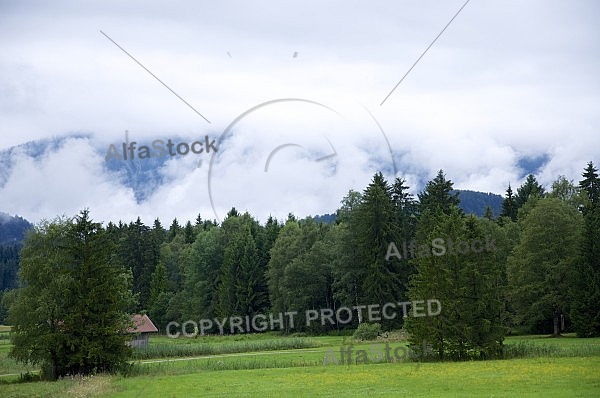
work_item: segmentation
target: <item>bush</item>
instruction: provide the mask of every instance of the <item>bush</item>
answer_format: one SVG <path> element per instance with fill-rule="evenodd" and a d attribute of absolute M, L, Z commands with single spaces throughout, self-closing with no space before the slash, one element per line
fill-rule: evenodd
<path fill-rule="evenodd" d="M 361 323 L 353 334 L 353 338 L 360 341 L 365 340 L 375 340 L 381 332 L 381 325 L 378 323 L 368 324 L 370 323 Z"/>

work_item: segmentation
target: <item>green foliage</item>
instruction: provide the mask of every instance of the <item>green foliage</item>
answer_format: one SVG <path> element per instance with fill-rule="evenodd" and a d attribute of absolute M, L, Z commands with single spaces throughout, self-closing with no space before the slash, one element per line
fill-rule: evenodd
<path fill-rule="evenodd" d="M 153 322 L 159 329 L 164 329 L 167 323 L 165 317 L 167 309 L 167 306 L 165 298 L 168 292 L 168 277 L 166 267 L 161 263 L 159 263 L 151 277 L 150 296 L 148 301 L 149 313 Z"/>
<path fill-rule="evenodd" d="M 289 214 L 284 226 L 271 216 L 263 226 L 247 213 L 242 214 L 233 207 L 221 224 L 197 217 L 194 224 L 174 219 L 167 231 L 157 218 L 150 229 L 138 219 L 130 223 L 108 224 L 105 234 L 111 264 L 132 275 L 132 291 L 140 301 L 126 308 L 131 311 L 148 311 L 156 325 L 163 329 L 168 322 L 296 311 L 295 326 L 283 325 L 286 332 L 344 334 L 358 326 L 358 310 L 348 325 L 332 325 L 315 321 L 307 328 L 303 319 L 305 310 L 433 298 L 442 300 L 442 317 L 381 319 L 383 329 L 401 327 L 405 322 L 415 340 L 426 338 L 444 358 L 492 357 L 501 354 L 505 327 L 546 324 L 563 314 L 580 336 L 600 336 L 600 182 L 596 169 L 590 161 L 578 186 L 561 176 L 555 181 L 549 194 L 530 174 L 514 195 L 509 184 L 501 216 L 497 221 L 488 210 L 483 218 L 466 217 L 458 206 L 458 195 L 441 169 L 415 200 L 404 180 L 396 178 L 392 185 L 378 172 L 362 192 L 350 190 L 337 211 L 335 225 L 326 225 Z M 64 230 L 48 228 L 53 244 L 37 244 L 47 255 L 36 258 L 36 264 L 45 261 L 65 270 L 58 272 L 47 266 L 40 267 L 56 277 L 50 284 L 58 293 L 43 292 L 48 303 L 65 301 L 67 307 L 75 310 L 75 298 L 64 293 L 81 275 L 70 272 L 84 261 L 68 231 L 66 219 Z M 385 259 L 389 242 L 429 242 L 436 238 L 468 240 L 483 239 L 485 235 L 497 241 L 498 252 L 479 254 L 432 256 L 415 259 L 393 257 Z M 16 302 L 17 292 L 4 292 L 5 302 Z M 66 313 L 58 312 L 49 318 L 70 321 Z M 0 262 L 16 255 L 0 250 Z M 3 284 L 10 278 L 0 272 Z"/>
<path fill-rule="evenodd" d="M 372 323 L 362 322 L 358 327 L 353 334 L 353 339 L 361 341 L 375 340 L 381 332 L 381 323 Z"/>
<path fill-rule="evenodd" d="M 551 186 L 551 190 L 548 194 L 548 197 L 552 198 L 556 198 L 570 205 L 576 209 L 579 209 L 579 207 L 584 205 L 584 199 L 581 194 L 581 188 L 574 185 L 573 181 L 568 180 L 563 176 L 559 176 L 558 179 L 553 182 Z"/>
<path fill-rule="evenodd" d="M 219 273 L 219 283 L 217 289 L 216 315 L 225 318 L 235 315 L 251 317 L 258 313 L 264 312 L 268 307 L 268 296 L 266 291 L 265 270 L 265 264 L 261 262 L 256 243 L 256 238 L 260 232 L 259 224 L 246 213 L 240 217 L 236 212 L 229 216 L 223 223 L 223 232 L 222 236 L 224 249 L 222 262 Z"/>
<path fill-rule="evenodd" d="M 517 324 L 526 324 L 532 326 L 537 322 L 546 319 L 554 319 L 554 334 L 560 334 L 558 323 L 561 315 L 568 313 L 569 291 L 569 276 L 577 265 L 582 229 L 582 217 L 576 210 L 561 200 L 554 198 L 538 199 L 536 205 L 522 222 L 522 231 L 520 240 L 508 259 L 507 269 L 511 304 L 515 311 L 515 320 Z"/>
<path fill-rule="evenodd" d="M 446 180 L 443 170 L 439 170 L 435 178 L 427 183 L 423 192 L 418 195 L 421 214 L 427 210 L 434 211 L 436 207 L 439 207 L 443 213 L 448 214 L 460 204 L 459 193 L 452 194 L 453 188 L 453 184 L 451 180 Z"/>
<path fill-rule="evenodd" d="M 361 203 L 358 207 L 350 225 L 353 233 L 353 242 L 357 250 L 357 262 L 365 271 L 361 287 L 362 297 L 362 302 L 375 303 L 382 303 L 396 301 L 399 297 L 398 288 L 400 284 L 396 263 L 385 260 L 388 244 L 395 239 L 394 212 L 394 206 L 392 202 L 391 189 L 381 173 L 377 173 L 363 194 Z"/>
<path fill-rule="evenodd" d="M 482 358 L 496 357 L 500 355 L 505 330 L 503 324 L 504 313 L 502 260 L 496 252 L 483 251 L 482 253 L 454 254 L 447 253 L 443 256 L 425 256 L 415 260 L 418 272 L 410 278 L 409 297 L 412 301 L 436 298 L 442 303 L 441 315 L 429 317 L 410 317 L 406 319 L 405 324 L 412 343 L 417 344 L 425 340 L 431 343 L 439 358 L 466 359 L 475 357 Z M 483 235 L 488 235 L 491 240 L 501 235 L 498 227 L 488 220 L 479 220 L 471 216 L 467 217 L 454 205 L 444 213 L 444 207 L 433 204 L 421 216 L 417 234 L 417 242 L 430 242 L 435 238 L 451 239 L 456 242 L 462 240 L 469 242 L 475 239 L 485 240 Z"/>
<path fill-rule="evenodd" d="M 21 243 L 5 243 L 0 245 L 0 292 L 16 288 L 18 285 L 18 274 L 20 258 L 20 252 L 22 245 Z M 4 318 L 0 314 L 0 324 L 3 323 Z"/>
<path fill-rule="evenodd" d="M 544 196 L 545 190 L 537 181 L 533 174 L 529 174 L 526 179 L 526 180 L 517 190 L 517 194 L 515 198 L 515 203 L 517 210 L 524 206 L 526 202 L 532 198 L 540 198 Z"/>
<path fill-rule="evenodd" d="M 510 183 L 506 191 L 506 197 L 502 204 L 502 210 L 501 217 L 509 217 L 513 221 L 517 221 L 517 214 L 518 208 Z"/>
<path fill-rule="evenodd" d="M 293 330 L 305 330 L 306 324 L 304 317 L 305 310 L 311 308 L 332 308 L 333 300 L 330 286 L 332 278 L 331 273 L 332 264 L 337 261 L 336 255 L 335 236 L 334 227 L 320 223 L 316 223 L 310 218 L 298 221 L 289 220 L 281 231 L 271 250 L 271 256 L 268 266 L 267 277 L 272 307 L 271 311 L 276 313 L 290 311 L 297 311 L 298 315 Z M 313 322 L 310 330 L 314 332 L 323 331 L 320 324 Z M 286 332 L 290 326 L 286 317 Z"/>
<path fill-rule="evenodd" d="M 160 250 L 157 235 L 153 234 L 150 228 L 142 223 L 138 216 L 136 223 L 132 222 L 127 225 L 121 224 L 117 227 L 108 228 L 109 234 L 115 244 L 114 248 L 117 254 L 113 259 L 119 266 L 131 270 L 133 277 L 133 292 L 138 298 L 138 302 L 136 306 L 130 309 L 134 313 L 148 308 L 149 304 L 151 285 L 151 279 L 159 260 Z"/>
<path fill-rule="evenodd" d="M 215 318 L 215 310 L 218 296 L 217 291 L 219 283 L 219 273 L 223 257 L 222 232 L 222 228 L 210 228 L 199 233 L 195 241 L 188 249 L 188 253 L 184 267 L 184 287 L 181 300 L 177 304 L 184 307 L 181 320 Z"/>
<path fill-rule="evenodd" d="M 282 284 L 286 267 L 289 263 L 307 249 L 302 246 L 301 238 L 302 232 L 299 225 L 296 221 L 288 221 L 284 226 L 278 236 L 271 250 L 271 257 L 268 264 L 267 279 L 271 304 L 271 311 L 276 313 L 285 312 L 290 305 L 289 298 Z"/>
<path fill-rule="evenodd" d="M 87 374 L 99 371 L 116 371 L 127 361 L 130 350 L 125 344 L 129 337 L 125 332 L 132 320 L 122 310 L 133 302 L 130 290 L 131 278 L 129 273 L 114 264 L 114 252 L 112 244 L 101 225 L 90 221 L 88 212 L 84 210 L 75 220 L 59 219 L 51 223 L 46 222 L 28 235 L 22 253 L 21 280 L 22 285 L 9 309 L 9 321 L 12 326 L 11 340 L 14 345 L 9 355 L 19 361 L 28 364 L 40 364 L 50 378 L 54 379 L 69 374 Z"/>
<path fill-rule="evenodd" d="M 361 193 L 353 190 L 350 190 L 347 195 L 341 200 L 341 204 L 340 208 L 336 211 L 336 223 L 340 223 L 344 222 L 346 223 L 350 222 L 353 211 L 360 203 L 362 199 Z"/>
<path fill-rule="evenodd" d="M 600 180 L 597 170 L 590 161 L 583 174 L 584 179 L 579 182 L 584 198 L 582 208 L 584 219 L 583 237 L 581 244 L 581 259 L 573 274 L 572 298 L 573 302 L 571 313 L 574 328 L 578 336 L 585 337 L 600 336 Z"/>
<path fill-rule="evenodd" d="M 600 206 L 600 179 L 598 174 L 598 170 L 594 167 L 593 162 L 590 161 L 584 171 L 585 172 L 581 175 L 585 178 L 579 182 L 579 187 L 586 192 L 588 201 L 586 208 L 594 208 Z"/>

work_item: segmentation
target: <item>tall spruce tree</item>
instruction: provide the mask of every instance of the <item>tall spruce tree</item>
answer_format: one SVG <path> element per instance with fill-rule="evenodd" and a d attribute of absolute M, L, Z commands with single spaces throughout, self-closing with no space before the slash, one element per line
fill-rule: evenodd
<path fill-rule="evenodd" d="M 459 253 L 456 249 L 450 254 L 449 242 L 464 241 L 468 244 L 475 240 L 485 242 L 488 238 L 491 242 L 495 236 L 484 237 L 486 230 L 483 226 L 487 221 L 476 220 L 473 216 L 467 218 L 457 205 L 456 197 L 451 194 L 453 184 L 443 178 L 443 174 L 439 173 L 437 177 L 426 185 L 425 192 L 420 197 L 425 200 L 423 204 L 416 235 L 416 242 L 418 257 L 412 260 L 416 265 L 416 273 L 410 278 L 408 295 L 411 301 L 436 299 L 441 302 L 442 310 L 439 316 L 408 317 L 404 323 L 411 336 L 410 341 L 418 345 L 424 340 L 432 344 L 434 350 L 440 358 L 466 359 L 474 356 L 485 358 L 499 356 L 501 352 L 504 329 L 502 324 L 503 316 L 501 295 L 502 265 L 493 251 Z M 432 254 L 430 244 L 435 239 L 443 239 L 447 252 L 440 256 Z"/>
<path fill-rule="evenodd" d="M 502 204 L 502 208 L 501 217 L 509 217 L 513 221 L 517 221 L 517 213 L 518 209 L 514 195 L 513 197 L 513 193 L 510 183 L 506 191 L 506 196 Z"/>
<path fill-rule="evenodd" d="M 252 316 L 265 310 L 268 304 L 268 298 L 266 291 L 265 270 L 260 263 L 255 239 L 251 231 L 255 230 L 256 235 L 260 233 L 258 224 L 246 213 L 240 216 L 237 212 L 231 212 L 223 224 L 224 253 L 219 275 L 219 281 L 216 314 L 221 317 L 229 317 L 233 315 Z"/>
<path fill-rule="evenodd" d="M 594 208 L 600 206 L 600 179 L 598 174 L 598 170 L 594 167 L 593 162 L 590 161 L 587 166 L 582 175 L 584 178 L 579 182 L 579 186 L 586 192 L 589 202 L 589 209 Z"/>
<path fill-rule="evenodd" d="M 418 195 L 420 212 L 422 213 L 426 210 L 429 209 L 433 211 L 435 207 L 439 207 L 444 214 L 450 214 L 454 208 L 460 205 L 459 193 L 452 193 L 453 189 L 453 184 L 451 180 L 446 180 L 443 170 L 439 170 L 436 176 L 433 180 L 428 181 L 423 192 Z"/>
<path fill-rule="evenodd" d="M 158 242 L 153 240 L 150 228 L 142 223 L 140 218 L 138 217 L 135 223 L 131 223 L 120 230 L 120 234 L 118 249 L 118 260 L 122 266 L 128 267 L 132 271 L 133 279 L 133 291 L 138 297 L 139 302 L 136 311 L 148 309 L 148 300 L 150 293 L 150 287 L 151 277 L 159 260 L 159 253 Z"/>
<path fill-rule="evenodd" d="M 170 227 L 167 233 L 167 241 L 170 242 L 180 233 L 182 229 L 178 222 L 177 218 L 174 218 Z"/>
<path fill-rule="evenodd" d="M 183 315 L 184 319 L 213 319 L 216 315 L 216 310 L 218 299 L 218 290 L 220 282 L 220 271 L 223 260 L 224 247 L 222 235 L 223 231 L 220 227 L 206 229 L 200 232 L 196 240 L 189 249 L 189 254 L 186 259 L 183 295 L 183 304 L 184 308 Z"/>
<path fill-rule="evenodd" d="M 543 197 L 545 191 L 544 187 L 540 185 L 533 174 L 529 174 L 526 179 L 524 183 L 517 189 L 517 194 L 515 198 L 515 202 L 517 210 L 523 207 L 527 201 L 534 197 L 539 198 Z"/>
<path fill-rule="evenodd" d="M 53 379 L 70 374 L 88 374 L 98 371 L 115 371 L 125 364 L 130 354 L 130 349 L 125 343 L 130 338 L 125 332 L 131 324 L 131 318 L 123 311 L 133 300 L 130 292 L 132 275 L 116 263 L 114 246 L 101 225 L 90 220 L 88 211 L 84 210 L 74 220 L 59 220 L 41 225 L 26 238 L 21 265 L 21 287 L 10 308 L 9 321 L 13 327 L 11 335 L 13 347 L 9 355 L 21 362 L 42 365 L 44 373 Z"/>
<path fill-rule="evenodd" d="M 250 226 L 246 223 L 238 233 L 235 244 L 238 248 L 231 249 L 237 252 L 234 254 L 237 264 L 236 271 L 235 286 L 236 300 L 240 315 L 247 315 L 251 317 L 262 312 L 266 309 L 268 302 L 268 297 L 264 288 L 266 284 L 265 279 L 265 271 L 261 266 L 255 241 L 250 231 Z M 228 256 L 230 247 L 226 248 L 224 262 L 229 260 Z"/>
<path fill-rule="evenodd" d="M 405 185 L 406 181 L 402 179 L 396 178 L 392 187 L 393 221 L 393 241 L 399 248 L 404 242 L 408 242 L 415 238 L 419 213 L 419 206 L 413 195 L 409 191 L 409 187 Z M 399 283 L 398 286 L 399 299 L 403 301 L 407 300 L 407 295 L 409 278 L 415 271 L 415 267 L 412 261 L 406 258 L 398 258 L 394 256 L 387 259 L 394 263 L 394 267 L 398 272 Z M 391 323 L 396 327 L 400 326 L 402 320 L 398 319 Z"/>
<path fill-rule="evenodd" d="M 194 242 L 196 235 L 197 231 L 196 230 L 189 220 L 188 220 L 183 230 L 184 234 L 184 240 L 186 244 L 190 244 Z"/>
<path fill-rule="evenodd" d="M 584 228 L 581 249 L 581 260 L 574 272 L 573 287 L 573 303 L 571 313 L 574 328 L 578 336 L 587 337 L 600 336 L 600 180 L 598 173 L 592 162 L 589 162 L 582 175 L 584 178 L 580 181 L 579 185 L 585 197 L 583 206 L 581 206 L 584 218 Z"/>
<path fill-rule="evenodd" d="M 396 238 L 394 220 L 394 206 L 392 200 L 392 189 L 379 171 L 363 193 L 361 202 L 357 209 L 350 223 L 357 252 L 358 263 L 366 270 L 362 284 L 362 301 L 372 303 L 384 303 L 396 301 L 400 298 L 402 282 L 399 278 L 398 264 L 392 261 L 386 261 L 386 255 L 389 244 Z"/>

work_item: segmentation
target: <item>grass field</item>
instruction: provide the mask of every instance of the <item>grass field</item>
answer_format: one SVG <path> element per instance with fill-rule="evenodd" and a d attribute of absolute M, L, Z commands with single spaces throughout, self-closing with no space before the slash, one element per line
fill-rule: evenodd
<path fill-rule="evenodd" d="M 19 382 L 19 374 L 29 370 L 7 358 L 9 341 L 0 339 L 0 375 L 10 375 L 0 377 L 0 397 L 57 397 L 64 396 L 149 397 L 222 396 L 265 397 L 362 396 L 393 397 L 404 395 L 420 397 L 442 396 L 457 397 L 481 396 L 492 397 L 563 397 L 567 396 L 588 397 L 600 397 L 600 339 L 578 339 L 571 336 L 553 339 L 542 336 L 520 336 L 507 338 L 506 343 L 515 358 L 502 360 L 457 362 L 412 362 L 408 361 L 346 365 L 322 364 L 327 348 L 339 353 L 339 346 L 354 345 L 354 350 L 364 349 L 374 342 L 354 342 L 350 337 L 334 336 L 284 338 L 279 335 L 250 335 L 207 337 L 195 339 L 171 339 L 159 336 L 151 338 L 151 350 L 136 360 L 128 377 L 117 375 L 103 375 L 62 379 L 56 382 L 35 381 Z M 191 357 L 182 356 L 181 346 L 195 347 L 194 352 L 209 352 Z M 391 347 L 407 344 L 403 341 L 392 337 L 388 340 Z"/>

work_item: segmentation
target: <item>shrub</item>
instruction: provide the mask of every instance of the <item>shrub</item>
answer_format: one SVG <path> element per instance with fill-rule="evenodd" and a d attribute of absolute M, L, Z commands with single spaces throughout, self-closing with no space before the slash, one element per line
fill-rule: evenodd
<path fill-rule="evenodd" d="M 375 340 L 381 332 L 381 325 L 378 323 L 368 324 L 370 323 L 361 323 L 353 334 L 353 338 L 357 340 Z"/>

